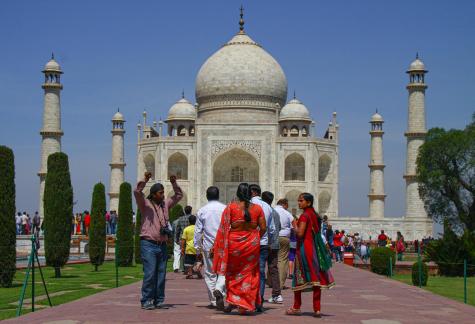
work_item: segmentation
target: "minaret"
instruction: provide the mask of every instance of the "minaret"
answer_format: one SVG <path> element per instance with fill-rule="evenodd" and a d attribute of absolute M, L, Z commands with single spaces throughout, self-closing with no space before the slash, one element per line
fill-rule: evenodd
<path fill-rule="evenodd" d="M 112 133 L 112 160 L 110 164 L 111 170 L 110 184 L 109 197 L 110 198 L 109 205 L 109 210 L 113 210 L 118 211 L 119 196 L 119 192 L 120 186 L 124 181 L 124 169 L 126 165 L 124 161 L 124 136 L 125 132 L 124 125 L 125 121 L 123 115 L 119 111 L 112 117 L 112 125 L 113 125 L 111 133 Z"/>
<path fill-rule="evenodd" d="M 377 111 L 372 117 L 370 122 L 371 126 L 370 134 L 371 138 L 371 147 L 369 169 L 370 167 L 370 190 L 368 195 L 369 201 L 369 217 L 372 219 L 380 219 L 384 218 L 384 207 L 386 195 L 384 193 L 384 170 L 385 166 L 383 158 L 383 125 L 384 121 L 381 115 Z"/>
<path fill-rule="evenodd" d="M 427 215 L 424 208 L 424 204 L 419 195 L 418 188 L 418 183 L 416 180 L 416 161 L 420 146 L 424 143 L 426 134 L 425 117 L 425 91 L 427 87 L 424 80 L 425 73 L 427 72 L 423 63 L 417 55 L 415 60 L 411 64 L 407 72 L 409 75 L 409 83 L 406 87 L 409 93 L 408 108 L 408 126 L 405 135 L 407 139 L 406 171 L 404 177 L 406 181 L 406 211 L 405 216 L 408 218 L 421 218 L 426 219 Z"/>
<path fill-rule="evenodd" d="M 41 166 L 38 175 L 40 179 L 39 212 L 41 219 L 43 219 L 43 199 L 45 180 L 47 169 L 47 160 L 49 155 L 61 151 L 61 139 L 63 132 L 61 129 L 61 114 L 60 93 L 63 88 L 62 84 L 60 82 L 60 75 L 63 73 L 59 65 L 54 59 L 54 53 L 49 61 L 45 66 L 43 72 L 45 76 L 45 80 L 41 87 L 44 89 L 44 100 L 43 121 L 43 125 L 40 133 L 42 137 L 41 152 Z"/>

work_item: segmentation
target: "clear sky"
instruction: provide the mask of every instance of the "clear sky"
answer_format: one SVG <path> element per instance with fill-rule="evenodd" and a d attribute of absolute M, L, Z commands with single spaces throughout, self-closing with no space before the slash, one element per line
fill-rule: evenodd
<path fill-rule="evenodd" d="M 306 104 L 317 124 L 318 136 L 322 136 L 333 111 L 337 111 L 340 128 L 340 216 L 364 216 L 368 214 L 369 158 L 369 119 L 377 107 L 385 120 L 384 152 L 386 165 L 385 178 L 387 198 L 386 215 L 401 216 L 404 211 L 404 182 L 402 178 L 405 158 L 405 132 L 407 115 L 406 69 L 418 51 L 429 72 L 426 108 L 428 127 L 463 128 L 475 110 L 475 1 L 463 1 L 242 1 L 3 1 L 0 6 L 0 60 L 3 64 L 0 74 L 0 144 L 14 148 L 16 163 L 17 209 L 34 212 L 38 205 L 41 119 L 43 110 L 42 69 L 53 51 L 64 71 L 62 101 L 63 151 L 69 155 L 77 210 L 89 209 L 93 185 L 100 180 L 109 186 L 109 164 L 111 157 L 111 118 L 119 106 L 126 119 L 126 181 L 136 181 L 136 125 L 146 108 L 151 119 L 166 118 L 168 109 L 180 96 L 183 88 L 187 98 L 193 101 L 195 77 L 202 63 L 238 31 L 238 8 L 243 2 L 247 33 L 277 59 L 286 73 L 290 94 L 295 89 L 299 98 Z"/>

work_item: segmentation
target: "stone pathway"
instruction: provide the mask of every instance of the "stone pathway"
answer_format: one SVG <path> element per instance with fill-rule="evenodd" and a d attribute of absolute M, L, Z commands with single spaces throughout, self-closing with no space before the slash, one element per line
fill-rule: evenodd
<path fill-rule="evenodd" d="M 475 308 L 387 278 L 341 264 L 336 264 L 332 270 L 336 279 L 337 286 L 333 289 L 323 292 L 322 307 L 323 318 L 317 319 L 311 317 L 311 294 L 303 294 L 303 316 L 299 317 L 284 316 L 285 309 L 291 305 L 292 295 L 290 290 L 284 290 L 285 305 L 276 305 L 264 304 L 268 308 L 262 315 L 240 316 L 235 313 L 228 315 L 207 308 L 207 294 L 202 280 L 185 280 L 182 275 L 171 273 L 167 275 L 166 301 L 170 308 L 166 310 L 145 311 L 140 309 L 139 303 L 140 283 L 109 290 L 72 302 L 43 310 L 10 320 L 13 323 L 47 323 L 54 324 L 105 323 L 218 323 L 223 321 L 241 323 L 313 323 L 317 321 L 336 323 L 388 324 L 405 323 L 475 323 Z M 266 294 L 270 294 L 270 289 L 266 289 Z"/>

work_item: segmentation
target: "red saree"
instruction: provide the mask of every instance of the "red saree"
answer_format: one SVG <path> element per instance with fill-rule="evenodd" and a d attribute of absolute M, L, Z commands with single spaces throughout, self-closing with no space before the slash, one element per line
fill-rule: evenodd
<path fill-rule="evenodd" d="M 225 210 L 222 216 L 220 228 L 218 230 L 213 250 L 214 250 L 213 269 L 218 275 L 225 275 L 227 295 L 226 299 L 227 303 L 243 308 L 250 311 L 254 310 L 256 304 L 261 304 L 261 300 L 259 292 L 259 266 L 260 244 L 259 228 L 247 231 L 231 231 L 231 223 L 244 221 L 244 213 L 237 202 L 232 202 Z M 249 210 L 251 218 L 251 222 L 258 223 L 258 219 L 265 216 L 260 206 L 256 205 L 250 205 Z"/>
<path fill-rule="evenodd" d="M 335 285 L 333 277 L 329 269 L 324 269 L 322 259 L 328 255 L 321 255 L 326 252 L 324 248 L 320 248 L 319 242 L 316 242 L 316 235 L 321 235 L 317 217 L 318 217 L 312 208 L 306 208 L 301 216 L 299 217 L 298 224 L 305 221 L 307 224 L 303 238 L 297 238 L 297 244 L 294 273 L 292 287 L 293 291 L 312 291 L 313 287 L 330 288 Z"/>

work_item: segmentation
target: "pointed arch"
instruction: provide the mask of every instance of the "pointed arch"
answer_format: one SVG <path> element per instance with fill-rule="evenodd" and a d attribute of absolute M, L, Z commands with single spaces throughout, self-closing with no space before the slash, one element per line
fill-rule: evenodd
<path fill-rule="evenodd" d="M 171 155 L 168 159 L 168 179 L 171 175 L 175 175 L 178 179 L 184 180 L 188 180 L 188 161 L 187 157 L 183 154 L 179 152 L 176 152 Z"/>
<path fill-rule="evenodd" d="M 288 201 L 289 207 L 288 206 L 288 211 L 294 216 L 296 217 L 299 214 L 298 203 L 297 201 L 299 196 L 302 192 L 299 191 L 294 189 L 294 190 L 289 191 L 285 196 L 285 197 Z"/>
<path fill-rule="evenodd" d="M 305 181 L 305 159 L 300 154 L 296 153 L 291 153 L 285 160 L 285 168 L 284 181 Z"/>
<path fill-rule="evenodd" d="M 151 172 L 152 176 L 152 179 L 155 179 L 155 160 L 154 156 L 150 153 L 144 157 L 144 160 L 143 160 L 146 172 Z"/>
<path fill-rule="evenodd" d="M 329 175 L 331 167 L 332 161 L 332 160 L 327 154 L 323 154 L 323 155 L 319 157 L 318 167 L 319 169 L 318 177 L 318 181 L 322 182 L 330 180 L 329 179 Z"/>
<path fill-rule="evenodd" d="M 330 192 L 329 194 L 328 191 L 323 190 L 325 191 L 320 192 L 320 193 L 318 197 L 318 212 L 323 216 L 328 210 L 330 206 L 331 198 Z"/>

